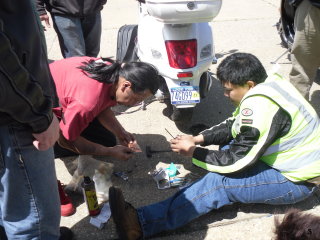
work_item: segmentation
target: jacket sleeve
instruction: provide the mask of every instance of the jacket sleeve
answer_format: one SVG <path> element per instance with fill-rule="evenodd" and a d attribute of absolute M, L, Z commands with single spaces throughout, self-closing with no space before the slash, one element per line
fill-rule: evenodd
<path fill-rule="evenodd" d="M 233 138 L 231 133 L 232 125 L 235 119 L 233 116 L 225 121 L 217 125 L 205 130 L 199 133 L 204 136 L 204 142 L 200 145 L 204 146 L 213 145 L 224 145 L 229 143 L 232 139 Z"/>
<path fill-rule="evenodd" d="M 45 1 L 43 0 L 32 0 L 35 1 L 36 9 L 39 15 L 40 16 L 46 14 L 47 14 L 45 6 Z"/>
<path fill-rule="evenodd" d="M 223 173 L 233 173 L 253 165 L 263 154 L 270 145 L 278 138 L 286 134 L 289 130 L 291 126 L 291 119 L 285 111 L 275 104 L 270 104 L 270 100 L 261 96 L 262 97 L 255 97 L 243 103 L 240 109 L 240 113 L 234 123 L 238 129 L 236 136 L 233 140 L 228 149 L 219 151 L 217 150 L 211 150 L 199 147 L 195 149 L 192 160 L 194 164 L 209 171 Z M 253 113 L 250 117 L 243 112 L 244 109 L 250 109 Z M 264 110 L 268 108 L 268 112 Z"/>
<path fill-rule="evenodd" d="M 4 1 L 0 4 L 1 8 L 0 13 L 0 105 L 0 111 L 1 115 L 9 116 L 14 120 L 30 127 L 33 133 L 37 133 L 45 131 L 49 126 L 52 120 L 52 99 L 50 81 L 52 81 L 45 53 L 44 48 L 41 42 L 39 26 L 34 12 L 29 1 Z M 16 17 L 14 21 L 7 18 L 5 14 L 1 16 L 1 11 L 11 11 L 11 15 L 22 11 L 16 11 L 17 8 L 24 8 L 25 14 Z"/>

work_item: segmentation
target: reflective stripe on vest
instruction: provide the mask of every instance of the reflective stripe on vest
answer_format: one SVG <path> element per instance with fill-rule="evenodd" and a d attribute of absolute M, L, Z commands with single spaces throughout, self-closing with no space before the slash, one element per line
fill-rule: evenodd
<path fill-rule="evenodd" d="M 288 113 L 292 120 L 292 125 L 290 130 L 286 135 L 275 141 L 266 151 L 261 158 L 265 163 L 278 170 L 289 179 L 293 181 L 302 181 L 319 176 L 320 174 L 320 139 L 319 141 L 320 128 L 319 119 L 314 109 L 304 99 L 290 83 L 283 79 L 278 75 L 276 74 L 271 76 L 263 83 L 258 85 L 249 92 L 245 97 L 245 98 L 256 95 L 262 95 L 271 99 Z"/>
<path fill-rule="evenodd" d="M 270 146 L 264 154 L 265 157 L 265 155 L 269 155 L 276 152 L 283 151 L 287 151 L 296 146 L 300 144 L 305 140 L 306 136 L 311 136 L 314 130 L 315 129 L 319 128 L 319 121 L 316 120 L 309 112 L 301 102 L 297 99 L 290 95 L 285 91 L 275 82 L 269 82 L 271 83 L 266 83 L 266 86 L 268 86 L 280 92 L 282 96 L 285 96 L 287 100 L 297 107 L 304 118 L 307 123 L 308 121 L 308 126 L 306 126 L 305 131 L 302 131 L 297 134 L 288 141 L 286 142 L 280 143 L 276 145 Z"/>

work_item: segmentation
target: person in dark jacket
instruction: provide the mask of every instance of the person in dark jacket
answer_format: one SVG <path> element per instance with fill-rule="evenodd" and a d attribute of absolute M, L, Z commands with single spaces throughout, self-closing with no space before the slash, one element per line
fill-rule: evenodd
<path fill-rule="evenodd" d="M 301 201 L 312 195 L 320 178 L 320 151 L 319 147 L 320 121 L 315 111 L 312 107 L 291 84 L 276 73 L 267 75 L 260 61 L 253 55 L 246 53 L 235 53 L 225 58 L 217 68 L 217 77 L 223 85 L 225 94 L 237 107 L 232 116 L 221 123 L 203 131 L 197 136 L 184 135 L 178 136 L 170 141 L 172 150 L 178 153 L 191 158 L 193 164 L 209 171 L 205 176 L 178 191 L 173 195 L 165 200 L 136 209 L 126 202 L 120 189 L 113 187 L 109 188 L 109 200 L 112 216 L 117 228 L 120 239 L 134 240 L 149 237 L 161 232 L 175 229 L 215 209 L 238 202 L 242 203 L 291 204 Z M 228 145 L 218 150 L 213 150 L 203 147 L 211 145 Z"/>
<path fill-rule="evenodd" d="M 86 56 L 97 57 L 100 50 L 101 31 L 102 31 L 101 11 L 107 0 L 93 0 L 89 1 L 83 0 L 35 0 L 37 10 L 39 14 L 41 21 L 45 21 L 47 27 L 50 27 L 50 22 L 46 10 L 51 14 L 53 25 L 58 37 L 62 55 L 65 58 L 76 56 Z"/>
<path fill-rule="evenodd" d="M 290 81 L 301 93 L 308 101 L 310 89 L 317 76 L 320 72 L 319 68 L 320 66 L 320 0 L 289 0 L 289 2 L 295 9 L 294 24 L 295 34 L 291 54 L 292 68 L 290 74 Z"/>
<path fill-rule="evenodd" d="M 60 207 L 54 161 L 53 146 L 59 135 L 59 122 L 52 112 L 54 86 L 50 74 L 44 42 L 42 38 L 41 25 L 33 4 L 30 0 L 23 1 L 15 0 L 1 0 L 0 5 L 0 131 L 0 225 L 0 239 L 19 239 L 23 240 L 38 239 L 55 240 L 59 239 Z M 64 233 L 70 236 L 72 231 L 64 229 Z M 62 239 L 72 239 L 65 236 L 61 234 Z"/>

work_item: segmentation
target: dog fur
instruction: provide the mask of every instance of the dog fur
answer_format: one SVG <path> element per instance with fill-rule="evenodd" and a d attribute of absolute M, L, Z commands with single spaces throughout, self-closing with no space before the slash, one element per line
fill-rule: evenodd
<path fill-rule="evenodd" d="M 95 183 L 95 185 L 98 201 L 100 203 L 108 201 L 109 198 L 108 193 L 109 189 L 112 185 L 111 177 L 113 172 L 113 164 L 94 159 L 92 156 L 86 155 L 80 155 L 77 159 L 77 167 L 73 174 L 72 178 L 68 185 L 65 188 L 66 191 L 73 191 L 78 193 L 82 193 L 82 189 L 81 185 L 83 180 L 83 176 L 89 176 Z"/>

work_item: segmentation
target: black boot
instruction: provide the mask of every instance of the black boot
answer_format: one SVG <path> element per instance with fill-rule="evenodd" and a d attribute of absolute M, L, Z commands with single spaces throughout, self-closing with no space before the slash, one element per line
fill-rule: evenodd
<path fill-rule="evenodd" d="M 60 227 L 60 236 L 59 240 L 72 240 L 73 238 L 73 233 L 69 228 L 65 227 Z"/>
<path fill-rule="evenodd" d="M 139 221 L 136 209 L 130 204 L 125 201 L 122 193 L 120 189 L 113 187 L 109 187 L 109 199 L 110 207 L 113 219 L 119 236 L 121 240 L 137 240 L 142 238 L 142 230 Z"/>
<path fill-rule="evenodd" d="M 3 226 L 0 226 L 0 240 L 8 240 L 8 238 L 7 238 L 5 230 Z"/>

